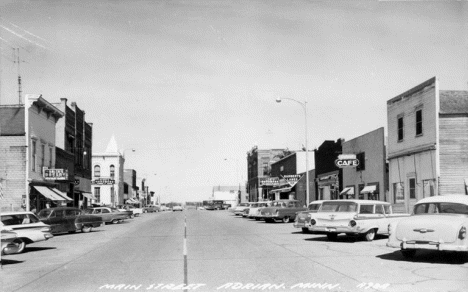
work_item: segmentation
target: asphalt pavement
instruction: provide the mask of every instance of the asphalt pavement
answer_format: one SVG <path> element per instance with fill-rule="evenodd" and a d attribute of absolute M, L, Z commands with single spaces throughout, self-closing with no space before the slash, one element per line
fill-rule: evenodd
<path fill-rule="evenodd" d="M 405 260 L 397 250 L 385 247 L 387 237 L 379 237 L 372 242 L 341 236 L 334 242 L 330 242 L 322 235 L 303 234 L 290 223 L 268 223 L 243 218 L 226 211 L 213 211 L 189 209 L 182 212 L 149 213 L 123 223 L 103 226 L 90 233 L 81 233 L 57 235 L 50 240 L 29 245 L 25 253 L 5 256 L 1 273 L 2 291 L 226 291 L 237 290 L 286 291 L 468 291 L 468 256 L 452 253 L 422 252 L 411 260 Z"/>

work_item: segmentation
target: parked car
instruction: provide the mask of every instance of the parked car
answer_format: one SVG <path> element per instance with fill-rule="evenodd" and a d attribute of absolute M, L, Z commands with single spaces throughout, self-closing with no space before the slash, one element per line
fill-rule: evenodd
<path fill-rule="evenodd" d="M 69 207 L 56 207 L 52 208 L 42 209 L 38 214 L 39 219 L 46 224 L 50 225 L 52 234 L 62 233 L 66 232 L 73 233 L 80 229 L 82 233 L 90 232 L 94 228 L 101 226 L 103 223 L 102 217 L 98 216 L 90 215 L 84 213 L 84 211 L 77 208 Z"/>
<path fill-rule="evenodd" d="M 389 238 L 387 246 L 396 248 L 400 248 L 404 257 L 409 258 L 414 257 L 417 250 L 430 250 L 445 251 L 468 252 L 468 241 L 467 237 L 468 217 L 468 196 L 462 195 L 445 195 L 443 196 L 435 196 L 422 199 L 417 202 L 410 217 L 391 223 L 388 227 Z"/>
<path fill-rule="evenodd" d="M 19 249 L 18 244 L 15 244 L 14 241 L 17 237 L 17 234 L 9 229 L 1 228 L 0 233 L 0 243 L 1 241 L 0 248 L 0 253 L 1 255 L 12 254 L 17 253 Z"/>
<path fill-rule="evenodd" d="M 122 223 L 125 219 L 132 218 L 133 218 L 133 214 L 132 211 L 122 211 L 116 208 L 106 207 L 95 207 L 93 208 L 89 208 L 85 210 L 85 213 L 91 215 L 101 217 L 103 222 L 106 223 L 114 223 L 112 224 Z"/>
<path fill-rule="evenodd" d="M 160 207 L 155 205 L 149 205 L 144 207 L 143 206 L 143 211 L 144 213 L 148 213 L 159 212 L 160 211 Z"/>
<path fill-rule="evenodd" d="M 320 208 L 322 204 L 323 200 L 318 200 L 310 203 L 306 211 L 297 212 L 296 215 L 293 226 L 296 228 L 301 228 L 303 233 L 308 233 L 309 231 L 308 227 L 307 227 L 310 223 L 312 213 L 316 213 Z"/>
<path fill-rule="evenodd" d="M 137 217 L 143 214 L 143 208 L 138 208 L 132 205 L 118 205 L 117 208 L 118 209 L 122 211 L 132 211 L 134 216 Z"/>
<path fill-rule="evenodd" d="M 238 204 L 233 210 L 233 213 L 236 215 L 242 215 L 244 210 L 244 209 L 248 208 L 249 204 L 250 203 L 242 203 Z"/>
<path fill-rule="evenodd" d="M 248 218 L 250 211 L 250 210 L 255 209 L 257 209 L 259 205 L 264 205 L 264 203 L 256 202 L 253 202 L 249 203 L 247 208 L 245 208 L 242 214 L 242 217 L 247 218 Z"/>
<path fill-rule="evenodd" d="M 270 201 L 265 201 L 263 202 L 258 202 L 258 203 L 257 207 L 250 207 L 248 217 L 256 220 L 257 221 L 262 220 L 261 213 L 262 208 L 268 207 L 270 206 L 272 202 Z"/>
<path fill-rule="evenodd" d="M 326 234 L 329 240 L 335 240 L 340 233 L 345 233 L 346 235 L 359 236 L 363 236 L 367 241 L 371 241 L 375 238 L 376 234 L 388 234 L 388 224 L 402 219 L 409 216 L 409 214 L 394 214 L 390 203 L 382 201 L 368 200 L 328 200 L 323 202 L 321 207 L 317 213 L 312 213 L 308 227 L 310 233 L 317 234 Z"/>
<path fill-rule="evenodd" d="M 174 205 L 172 208 L 173 213 L 175 211 L 183 211 L 183 207 L 179 205 Z"/>
<path fill-rule="evenodd" d="M 273 201 L 270 207 L 265 207 L 261 209 L 261 215 L 265 222 L 275 222 L 280 219 L 282 222 L 287 223 L 291 221 L 289 220 L 295 218 L 296 211 L 297 212 L 306 210 L 306 208 L 301 206 L 300 202 L 296 200 L 276 200 L 278 201 Z"/>
<path fill-rule="evenodd" d="M 22 211 L 16 212 L 1 212 L 1 225 L 6 226 L 16 233 L 18 237 L 13 241 L 18 244 L 18 249 L 17 253 L 22 253 L 25 249 L 26 245 L 29 244 L 40 241 L 44 241 L 49 239 L 53 237 L 50 226 L 40 221 L 34 213 L 30 212 Z"/>
<path fill-rule="evenodd" d="M 164 205 L 162 205 L 161 207 L 160 205 L 160 210 L 163 211 L 170 211 L 171 209 Z"/>

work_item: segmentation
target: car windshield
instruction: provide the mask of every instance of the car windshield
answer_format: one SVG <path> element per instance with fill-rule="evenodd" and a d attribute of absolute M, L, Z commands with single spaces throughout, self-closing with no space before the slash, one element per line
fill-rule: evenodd
<path fill-rule="evenodd" d="M 241 207 L 244 207 L 249 205 L 246 203 L 242 203 L 238 205 Z"/>
<path fill-rule="evenodd" d="M 357 204 L 353 202 L 324 202 L 320 211 L 318 212 L 356 212 L 357 208 Z"/>
<path fill-rule="evenodd" d="M 38 214 L 38 217 L 41 218 L 48 218 L 53 211 L 54 210 L 50 210 L 44 209 L 45 210 L 41 210 Z"/>
<path fill-rule="evenodd" d="M 17 225 L 35 223 L 40 222 L 40 221 L 35 215 L 26 213 L 24 214 L 16 214 L 2 215 L 1 218 L 3 225 Z"/>
<path fill-rule="evenodd" d="M 86 209 L 82 211 L 84 212 L 82 213 L 87 214 L 92 214 L 93 213 L 93 209 Z"/>
<path fill-rule="evenodd" d="M 317 211 L 319 209 L 320 205 L 321 204 L 311 204 L 308 206 L 308 210 L 315 211 Z"/>
<path fill-rule="evenodd" d="M 416 215 L 439 214 L 459 214 L 468 215 L 468 205 L 458 203 L 442 202 L 438 202 L 434 203 L 427 203 L 417 204 L 414 208 L 413 214 Z"/>

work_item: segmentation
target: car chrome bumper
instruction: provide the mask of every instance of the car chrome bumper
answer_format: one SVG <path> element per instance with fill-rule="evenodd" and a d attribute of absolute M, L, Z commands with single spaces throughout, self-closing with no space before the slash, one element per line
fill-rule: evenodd
<path fill-rule="evenodd" d="M 296 222 L 296 220 L 293 224 L 294 227 L 297 228 L 305 228 L 308 226 L 304 223 L 306 222 Z"/>
<path fill-rule="evenodd" d="M 424 250 L 428 250 L 449 251 L 453 251 L 468 252 L 468 245 L 460 245 L 447 243 L 431 242 L 423 242 L 409 241 L 403 242 L 397 241 L 397 242 L 393 241 L 386 244 L 388 247 L 399 248 L 403 250 L 419 249 Z"/>
<path fill-rule="evenodd" d="M 351 228 L 348 226 L 317 226 L 309 225 L 308 228 L 310 232 L 325 233 L 352 233 L 356 234 L 361 232 L 355 228 Z"/>

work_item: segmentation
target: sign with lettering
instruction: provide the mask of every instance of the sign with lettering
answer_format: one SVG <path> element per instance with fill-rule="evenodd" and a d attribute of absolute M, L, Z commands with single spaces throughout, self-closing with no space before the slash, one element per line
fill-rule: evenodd
<path fill-rule="evenodd" d="M 75 186 L 78 186 L 80 184 L 80 180 L 79 179 L 75 179 L 74 182 Z"/>
<path fill-rule="evenodd" d="M 45 169 L 44 167 L 43 171 L 43 175 L 44 179 L 49 180 L 68 180 L 68 170 L 66 169 Z"/>
<path fill-rule="evenodd" d="M 99 178 L 97 179 L 93 181 L 92 180 L 92 184 L 105 185 L 110 185 L 115 184 L 115 180 L 114 179 L 106 178 Z"/>
<path fill-rule="evenodd" d="M 355 154 L 344 154 L 337 157 L 339 158 L 335 160 L 335 165 L 340 168 L 354 168 L 358 166 L 359 164 L 359 160 L 357 159 Z"/>
<path fill-rule="evenodd" d="M 279 178 L 277 177 L 272 177 L 268 178 L 264 178 L 260 179 L 260 187 L 265 186 L 279 186 Z"/>

